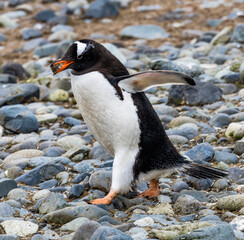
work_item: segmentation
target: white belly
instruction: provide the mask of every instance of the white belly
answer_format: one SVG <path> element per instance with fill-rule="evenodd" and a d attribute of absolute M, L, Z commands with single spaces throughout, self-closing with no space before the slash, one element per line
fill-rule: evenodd
<path fill-rule="evenodd" d="M 137 110 L 129 93 L 123 91 L 124 100 L 119 99 L 114 88 L 104 77 L 100 72 L 91 72 L 80 76 L 72 75 L 71 82 L 73 92 L 79 108 L 88 127 L 94 136 L 107 151 L 113 156 L 121 152 L 126 152 L 131 151 L 135 153 L 139 151 L 138 147 L 140 135 L 139 122 L 136 112 Z"/>

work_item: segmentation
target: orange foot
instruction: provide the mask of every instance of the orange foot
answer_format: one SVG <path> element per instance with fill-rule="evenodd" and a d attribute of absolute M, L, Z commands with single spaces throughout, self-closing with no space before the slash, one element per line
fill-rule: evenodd
<path fill-rule="evenodd" d="M 107 205 L 110 204 L 117 195 L 117 193 L 111 188 L 108 194 L 103 198 L 93 200 L 88 203 L 95 204 L 103 204 Z"/>
<path fill-rule="evenodd" d="M 103 204 L 107 205 L 111 203 L 113 201 L 109 199 L 105 197 L 103 198 L 92 200 L 88 203 L 95 204 L 97 205 L 98 204 Z"/>
<path fill-rule="evenodd" d="M 149 184 L 149 188 L 145 191 L 137 195 L 139 196 L 136 197 L 142 197 L 153 198 L 159 195 L 160 194 L 160 190 L 159 186 L 158 181 L 157 179 L 152 179 Z"/>
<path fill-rule="evenodd" d="M 159 188 L 157 189 L 152 189 L 150 188 L 145 191 L 137 195 L 139 196 L 136 197 L 142 197 L 153 198 L 159 195 L 160 194 L 160 190 Z"/>

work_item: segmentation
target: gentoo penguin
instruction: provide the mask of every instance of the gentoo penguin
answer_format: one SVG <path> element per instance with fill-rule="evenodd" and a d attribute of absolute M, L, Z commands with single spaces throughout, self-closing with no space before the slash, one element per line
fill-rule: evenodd
<path fill-rule="evenodd" d="M 114 158 L 111 189 L 107 195 L 103 198 L 91 201 L 92 204 L 109 204 L 119 194 L 127 193 L 133 185 L 141 181 L 150 181 L 148 189 L 139 195 L 141 197 L 147 197 L 151 198 L 157 196 L 160 192 L 158 181 L 159 176 L 166 170 L 176 169 L 196 178 L 210 178 L 214 179 L 226 176 L 225 172 L 210 167 L 206 167 L 193 163 L 188 159 L 178 153 L 176 149 L 170 141 L 156 113 L 143 91 L 151 87 L 167 83 L 184 84 L 196 85 L 194 81 L 190 76 L 182 73 L 171 71 L 151 71 L 130 75 L 121 62 L 102 45 L 92 40 L 84 39 L 73 43 L 62 58 L 52 63 L 51 68 L 54 74 L 58 73 L 66 69 L 71 69 L 71 82 L 73 93 L 78 105 L 80 111 L 88 127 L 96 139 Z"/>

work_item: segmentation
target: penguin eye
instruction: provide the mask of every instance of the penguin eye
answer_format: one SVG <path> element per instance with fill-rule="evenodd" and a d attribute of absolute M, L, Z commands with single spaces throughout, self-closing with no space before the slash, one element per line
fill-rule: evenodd
<path fill-rule="evenodd" d="M 77 59 L 81 59 L 82 57 L 82 55 L 78 55 L 77 58 Z"/>

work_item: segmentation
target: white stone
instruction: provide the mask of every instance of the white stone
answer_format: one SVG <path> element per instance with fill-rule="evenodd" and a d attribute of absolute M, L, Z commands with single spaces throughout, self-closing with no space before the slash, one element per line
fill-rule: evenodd
<path fill-rule="evenodd" d="M 87 222 L 91 221 L 87 218 L 85 217 L 80 217 L 78 218 L 77 218 L 67 223 L 61 227 L 61 231 L 76 231 L 79 227 L 82 224 L 86 222 Z"/>
<path fill-rule="evenodd" d="M 238 92 L 238 96 L 243 97 L 244 97 L 244 89 L 242 89 Z"/>
<path fill-rule="evenodd" d="M 3 133 L 4 130 L 2 126 L 0 126 L 0 137 L 2 137 Z"/>
<path fill-rule="evenodd" d="M 65 40 L 73 40 L 77 39 L 77 34 L 66 30 L 62 30 L 55 32 L 51 34 L 48 38 L 48 41 L 55 42 L 57 42 Z"/>
<path fill-rule="evenodd" d="M 28 193 L 24 190 L 20 188 L 16 188 L 14 189 L 13 189 L 8 193 L 7 198 L 10 199 L 16 200 L 20 198 L 24 198 L 24 199 L 28 197 Z"/>
<path fill-rule="evenodd" d="M 150 217 L 144 217 L 146 218 L 142 218 L 134 222 L 135 225 L 140 227 L 151 226 L 154 224 L 154 220 Z"/>
<path fill-rule="evenodd" d="M 241 139 L 244 135 L 244 122 L 241 122 L 237 123 L 233 123 L 229 124 L 229 125 L 225 133 L 226 136 L 230 138 L 233 137 L 235 139 Z"/>
<path fill-rule="evenodd" d="M 55 114 L 49 113 L 51 114 L 48 114 L 36 115 L 36 117 L 39 123 L 48 122 L 55 122 L 57 119 L 57 115 Z"/>
<path fill-rule="evenodd" d="M 61 107 L 56 105 L 52 105 L 50 106 L 43 106 L 37 109 L 36 110 L 36 114 L 40 114 L 40 115 L 42 114 L 51 113 L 56 110 L 60 108 Z"/>
<path fill-rule="evenodd" d="M 51 192 L 49 190 L 45 189 L 44 189 L 42 190 L 41 190 L 35 193 L 33 197 L 32 198 L 33 201 L 36 201 L 42 198 L 44 198 L 48 196 Z"/>
<path fill-rule="evenodd" d="M 68 183 L 69 177 L 69 173 L 67 172 L 61 172 L 56 175 L 56 179 L 60 182 L 60 185 L 64 185 L 64 184 Z"/>
<path fill-rule="evenodd" d="M 2 164 L 2 167 L 6 168 L 7 167 L 10 165 L 14 165 L 14 161 L 17 160 L 25 158 L 29 158 L 41 156 L 45 153 L 39 150 L 31 149 L 24 149 L 26 150 L 21 150 L 11 154 L 5 158 Z"/>
<path fill-rule="evenodd" d="M 73 148 L 82 147 L 85 145 L 85 141 L 78 136 L 74 135 L 71 136 L 66 136 L 62 138 L 58 139 L 58 142 L 57 140 L 56 145 L 65 149 L 66 150 L 75 149 Z"/>
<path fill-rule="evenodd" d="M 239 216 L 235 218 L 229 223 L 232 225 L 232 228 L 240 231 L 244 232 L 244 216 Z"/>
<path fill-rule="evenodd" d="M 147 239 L 147 236 L 148 234 L 146 230 L 142 228 L 138 227 L 133 227 L 135 228 L 131 228 L 128 233 L 132 236 L 133 240 L 138 240 Z"/>
<path fill-rule="evenodd" d="M 7 235 L 8 234 L 16 234 L 21 237 L 25 237 L 29 235 L 35 234 L 38 230 L 38 225 L 29 221 L 17 220 L 6 220 L 7 221 L 3 221 L 1 224 L 4 229 Z"/>

